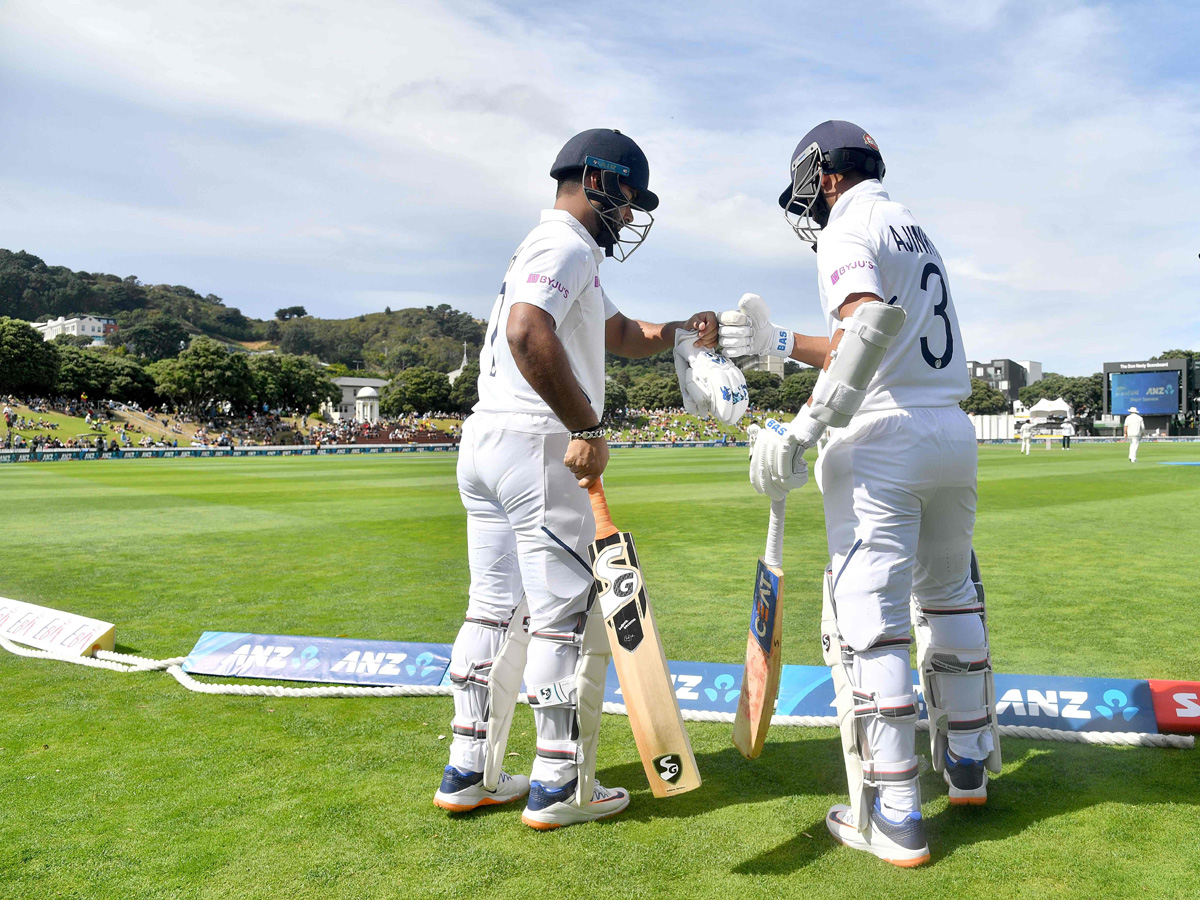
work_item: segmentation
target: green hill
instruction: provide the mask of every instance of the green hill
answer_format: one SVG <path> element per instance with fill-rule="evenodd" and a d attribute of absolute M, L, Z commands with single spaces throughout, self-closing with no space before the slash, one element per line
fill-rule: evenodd
<path fill-rule="evenodd" d="M 305 315 L 300 307 L 279 311 L 278 319 L 264 320 L 248 317 L 213 294 L 202 295 L 186 285 L 145 285 L 135 277 L 77 271 L 61 266 L 50 266 L 33 254 L 0 249 L 0 315 L 33 322 L 84 313 L 116 317 L 121 332 L 145 340 L 134 350 L 145 356 L 171 355 L 183 334 L 204 335 L 229 343 L 317 357 L 324 362 L 391 372 L 419 364 L 445 373 L 459 366 L 465 341 L 471 354 L 479 353 L 486 324 L 447 305 L 376 313 L 345 319 L 323 319 Z"/>

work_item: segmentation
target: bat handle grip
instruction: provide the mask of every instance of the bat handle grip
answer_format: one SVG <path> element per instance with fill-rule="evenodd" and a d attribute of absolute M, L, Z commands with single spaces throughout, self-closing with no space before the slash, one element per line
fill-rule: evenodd
<path fill-rule="evenodd" d="M 781 568 L 784 527 L 786 507 L 786 498 L 782 500 L 775 500 L 771 502 L 769 527 L 764 557 L 764 561 L 770 566 Z"/>
<path fill-rule="evenodd" d="M 596 539 L 598 540 L 617 533 L 618 529 L 613 524 L 601 481 L 597 479 L 588 489 L 589 497 L 592 507 L 596 524 Z"/>

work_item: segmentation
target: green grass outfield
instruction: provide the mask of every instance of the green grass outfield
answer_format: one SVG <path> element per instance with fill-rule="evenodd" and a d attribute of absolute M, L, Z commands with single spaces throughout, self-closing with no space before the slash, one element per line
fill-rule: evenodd
<path fill-rule="evenodd" d="M 822 825 L 825 811 L 845 790 L 838 740 L 833 729 L 775 728 L 760 760 L 746 763 L 732 748 L 727 724 L 689 726 L 705 785 L 669 801 L 651 798 L 625 717 L 604 719 L 598 777 L 633 790 L 631 809 L 610 822 L 535 834 L 512 807 L 452 818 L 430 804 L 447 753 L 449 698 L 298 700 L 197 695 L 160 673 L 127 675 L 0 654 L 0 898 L 170 898 L 677 897 L 1192 898 L 1200 895 L 1200 753 L 1008 740 L 987 808 L 950 808 L 932 771 L 922 779 L 933 862 L 918 870 L 901 870 L 834 844 Z M 203 629 L 451 642 L 460 624 L 465 600 L 464 515 L 456 495 L 452 455 L 71 462 L 0 467 L 1 595 L 114 621 L 119 649 L 157 658 L 186 654 Z M 1200 679 L 1197 534 L 1200 468 L 1157 466 L 1159 460 L 1200 460 L 1200 445 L 1146 444 L 1136 467 L 1125 461 L 1125 444 L 1078 445 L 1070 451 L 983 446 L 977 545 L 988 586 L 995 664 L 1006 672 Z M 765 536 L 767 505 L 747 484 L 744 450 L 615 450 L 606 481 L 616 521 L 636 535 L 666 648 L 673 658 L 737 662 L 743 653 L 753 570 Z M 819 496 L 811 485 L 789 499 L 785 661 L 815 665 L 824 538 Z M 532 714 L 520 706 L 510 744 L 512 769 L 527 772 L 533 746 Z"/>

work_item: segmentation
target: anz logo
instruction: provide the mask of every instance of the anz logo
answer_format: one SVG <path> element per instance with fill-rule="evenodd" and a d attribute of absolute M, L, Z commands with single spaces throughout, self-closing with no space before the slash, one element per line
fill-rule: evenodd
<path fill-rule="evenodd" d="M 1036 718 L 1041 716 L 1081 720 L 1091 720 L 1094 712 L 1083 708 L 1090 696 L 1087 691 L 1024 690 L 1014 688 L 1005 692 L 997 701 L 997 716 L 1009 711 L 1018 716 Z M 1130 698 L 1120 689 L 1111 689 L 1104 692 L 1101 703 L 1094 704 L 1095 713 L 1111 722 L 1119 718 L 1129 722 L 1139 713 L 1138 707 L 1131 705 Z"/>
<path fill-rule="evenodd" d="M 697 702 L 707 698 L 708 701 L 728 704 L 737 700 L 740 695 L 740 684 L 733 676 L 727 673 L 718 674 L 713 680 L 711 687 L 705 687 L 705 676 L 701 674 L 683 674 L 671 673 L 671 678 L 677 699 L 686 705 L 690 702 L 694 707 Z M 618 684 L 614 693 L 619 696 L 623 692 Z"/>

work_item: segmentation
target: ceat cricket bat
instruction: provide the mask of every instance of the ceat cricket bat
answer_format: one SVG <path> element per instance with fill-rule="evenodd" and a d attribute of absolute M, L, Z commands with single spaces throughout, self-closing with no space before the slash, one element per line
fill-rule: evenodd
<path fill-rule="evenodd" d="M 733 744 L 746 759 L 755 759 L 761 754 L 774 710 L 781 675 L 782 603 L 784 576 L 781 566 L 782 546 L 786 500 L 772 501 L 766 550 L 758 562 L 741 690 L 733 728 Z"/>
<path fill-rule="evenodd" d="M 613 524 L 601 483 L 597 481 L 589 490 L 597 528 L 596 539 L 589 550 L 597 586 L 597 594 L 632 732 L 654 797 L 674 796 L 700 787 L 701 779 L 682 716 L 645 586 L 632 534 L 618 531 Z"/>

